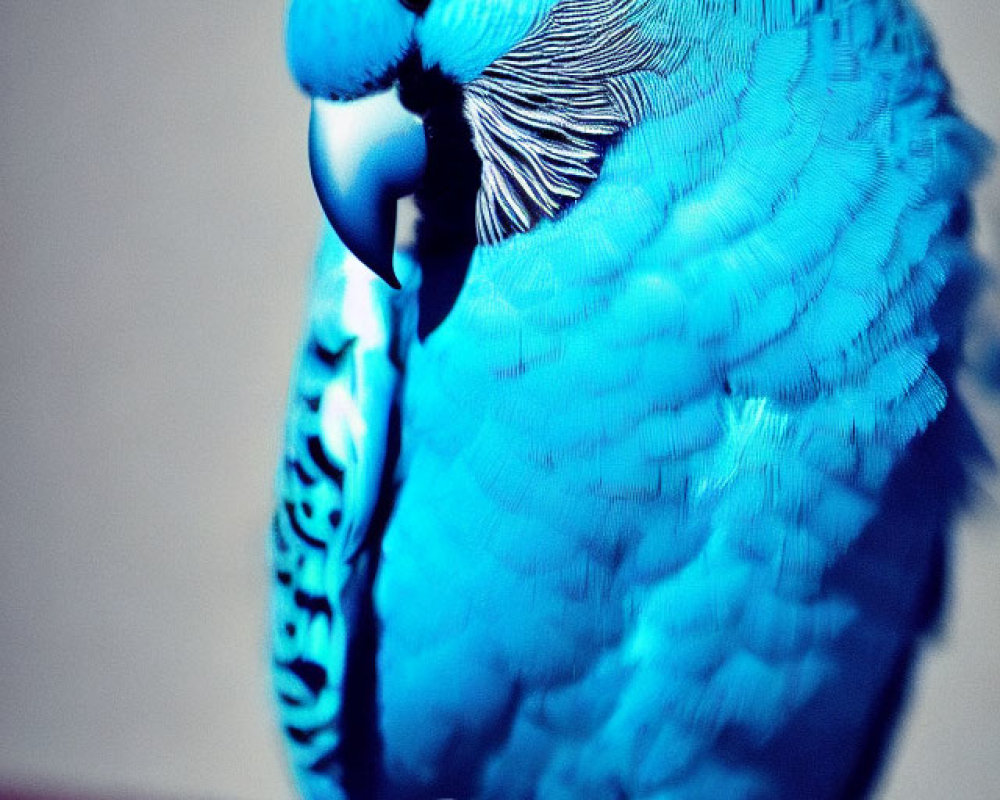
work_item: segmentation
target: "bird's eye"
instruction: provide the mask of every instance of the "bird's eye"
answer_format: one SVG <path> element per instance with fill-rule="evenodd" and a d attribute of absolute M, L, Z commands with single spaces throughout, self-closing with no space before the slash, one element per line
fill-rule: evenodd
<path fill-rule="evenodd" d="M 418 14 L 423 14 L 429 6 L 431 0 L 400 0 L 401 3 L 405 8 Z"/>

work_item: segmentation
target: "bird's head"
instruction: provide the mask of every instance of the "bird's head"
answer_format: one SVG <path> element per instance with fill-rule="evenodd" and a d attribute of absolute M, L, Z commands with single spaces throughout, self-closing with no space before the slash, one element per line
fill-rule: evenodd
<path fill-rule="evenodd" d="M 557 4 L 559 0 L 293 0 L 289 9 L 287 31 L 288 62 L 295 78 L 308 94 L 334 100 L 351 100 L 391 86 L 397 78 L 404 59 L 417 50 L 426 69 L 437 68 L 463 85 L 475 79 L 490 64 L 513 48 Z"/>
<path fill-rule="evenodd" d="M 325 211 L 343 240 L 365 264 L 396 286 L 391 264 L 396 198 L 409 193 L 422 181 L 428 157 L 434 166 L 435 133 L 431 125 L 437 105 L 452 101 L 476 157 L 476 185 L 468 201 L 470 226 L 479 244 L 492 245 L 533 228 L 541 219 L 554 218 L 574 204 L 597 177 L 607 147 L 642 116 L 650 103 L 650 86 L 684 58 L 683 24 L 675 8 L 690 5 L 660 0 L 295 0 L 288 15 L 287 48 L 292 74 L 313 100 L 310 136 L 310 158 L 315 184 Z M 446 152 L 435 163 L 448 171 Z"/>

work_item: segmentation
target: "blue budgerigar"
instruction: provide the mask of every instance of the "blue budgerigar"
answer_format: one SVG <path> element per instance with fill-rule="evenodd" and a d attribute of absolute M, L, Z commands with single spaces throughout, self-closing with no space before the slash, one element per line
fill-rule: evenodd
<path fill-rule="evenodd" d="M 288 17 L 288 59 L 297 82 L 313 99 L 309 155 L 320 199 L 330 221 L 319 250 L 290 408 L 273 535 L 273 650 L 276 693 L 299 788 L 306 798 L 481 798 L 486 799 L 847 798 L 866 794 L 885 751 L 917 648 L 940 603 L 948 525 L 965 483 L 964 463 L 977 442 L 954 390 L 965 310 L 976 284 L 967 193 L 985 158 L 986 142 L 955 111 L 926 28 L 907 0 L 294 0 Z M 414 190 L 420 215 L 415 242 L 393 253 L 396 198 Z"/>

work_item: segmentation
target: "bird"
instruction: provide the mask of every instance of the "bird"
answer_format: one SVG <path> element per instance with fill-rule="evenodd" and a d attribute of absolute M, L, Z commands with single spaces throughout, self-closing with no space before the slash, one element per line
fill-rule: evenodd
<path fill-rule="evenodd" d="M 869 796 L 888 755 L 921 645 L 940 625 L 952 519 L 966 498 L 980 443 L 956 387 L 967 314 L 983 272 L 972 246 L 970 188 L 989 162 L 990 144 L 957 110 L 926 24 L 908 0 L 293 0 L 286 15 L 289 71 L 310 100 L 309 161 L 324 219 L 291 390 L 271 535 L 271 632 L 275 704 L 298 791 L 307 800 L 455 798 L 483 799 L 849 798 Z M 398 198 L 412 194 L 419 212 L 414 240 L 396 248 Z"/>

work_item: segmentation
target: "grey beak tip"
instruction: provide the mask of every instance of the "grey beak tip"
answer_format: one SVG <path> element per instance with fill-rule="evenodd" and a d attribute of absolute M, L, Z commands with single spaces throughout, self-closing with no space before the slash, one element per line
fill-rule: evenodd
<path fill-rule="evenodd" d="M 319 99 L 313 99 L 309 133 L 309 156 L 313 182 L 325 214 L 345 245 L 368 267 L 394 288 L 401 288 L 392 266 L 396 219 L 396 203 L 399 198 L 413 192 L 420 181 L 426 161 L 426 144 L 421 120 L 401 106 L 394 90 L 348 103 L 334 103 Z"/>
<path fill-rule="evenodd" d="M 400 283 L 394 271 L 392 253 L 390 249 L 390 254 L 372 258 L 371 261 L 362 260 L 370 270 L 392 288 L 398 290 L 402 288 Z"/>

